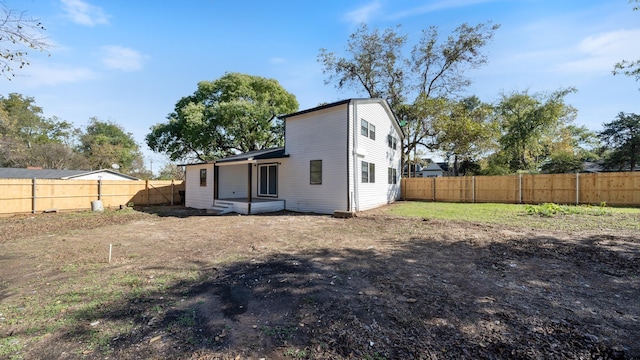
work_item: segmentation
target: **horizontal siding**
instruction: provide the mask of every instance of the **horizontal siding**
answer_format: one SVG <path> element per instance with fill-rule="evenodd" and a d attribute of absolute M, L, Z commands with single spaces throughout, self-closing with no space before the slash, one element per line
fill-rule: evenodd
<path fill-rule="evenodd" d="M 286 119 L 285 139 L 286 153 L 290 155 L 286 163 L 282 164 L 280 173 L 281 197 L 286 198 L 286 209 L 294 211 L 330 214 L 337 210 L 346 210 L 348 202 L 347 185 L 347 140 L 348 134 L 347 103 L 343 106 L 337 106 L 293 117 Z M 322 184 L 310 185 L 310 160 L 322 160 Z"/>
<path fill-rule="evenodd" d="M 248 194 L 247 180 L 248 174 L 248 164 L 240 164 L 238 165 L 233 165 L 219 166 L 218 169 L 219 174 L 218 177 L 219 184 L 218 191 L 218 198 L 222 199 L 227 198 L 246 198 Z M 253 177 L 257 176 L 253 170 Z"/>
<path fill-rule="evenodd" d="M 366 210 L 390 203 L 400 198 L 400 181 L 399 177 L 401 173 L 401 138 L 392 122 L 382 104 L 375 102 L 356 103 L 358 120 L 355 131 L 358 137 L 357 152 L 362 155 L 357 155 L 357 169 L 355 173 L 358 189 L 358 211 Z M 362 161 L 375 164 L 375 183 L 361 183 L 361 167 Z M 375 141 L 360 134 L 361 118 L 375 126 Z M 388 184 L 388 171 L 390 167 L 395 168 L 398 175 L 397 185 Z M 393 135 L 398 141 L 397 150 L 392 150 L 387 143 L 387 135 Z"/>
<path fill-rule="evenodd" d="M 214 175 L 213 168 L 213 164 L 203 164 L 201 165 L 191 165 L 186 167 L 185 191 L 185 206 L 198 209 L 205 209 L 210 208 L 213 204 L 213 180 Z M 207 181 L 206 186 L 200 186 L 200 169 L 207 169 Z"/>

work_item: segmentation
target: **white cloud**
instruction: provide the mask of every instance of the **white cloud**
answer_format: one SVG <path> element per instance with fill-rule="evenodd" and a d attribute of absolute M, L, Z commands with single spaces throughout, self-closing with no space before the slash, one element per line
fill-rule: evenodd
<path fill-rule="evenodd" d="M 349 12 L 344 15 L 343 17 L 346 21 L 359 24 L 360 23 L 366 23 L 381 7 L 379 0 Z"/>
<path fill-rule="evenodd" d="M 62 5 L 67 17 L 77 24 L 88 26 L 94 26 L 100 24 L 107 24 L 109 23 L 107 15 L 101 7 L 95 6 L 81 0 L 61 0 Z"/>
<path fill-rule="evenodd" d="M 142 69 L 143 64 L 147 56 L 146 56 L 135 50 L 129 48 L 112 45 L 102 47 L 102 49 L 105 53 L 105 56 L 102 60 L 103 64 L 108 68 L 130 72 Z"/>
<path fill-rule="evenodd" d="M 76 83 L 88 80 L 96 79 L 100 76 L 92 70 L 87 68 L 62 66 L 51 67 L 47 66 L 41 66 L 37 64 L 33 64 L 25 68 L 24 74 L 16 75 L 15 82 L 19 87 L 21 85 L 27 88 L 35 88 L 43 86 L 55 86 L 68 83 Z"/>
<path fill-rule="evenodd" d="M 285 64 L 287 62 L 286 59 L 279 57 L 274 57 L 270 59 L 269 58 L 269 62 L 273 64 Z"/>
<path fill-rule="evenodd" d="M 611 31 L 587 37 L 583 39 L 573 51 L 579 58 L 575 60 L 565 62 L 557 66 L 554 70 L 576 72 L 609 72 L 613 69 L 613 65 L 617 62 L 624 59 L 633 60 L 640 58 L 640 49 L 637 45 L 637 42 L 640 37 L 640 29 L 633 29 L 629 30 L 619 30 Z"/>
<path fill-rule="evenodd" d="M 409 17 L 451 8 L 456 8 L 497 1 L 495 0 L 442 0 L 436 2 L 402 11 L 396 13 L 389 16 L 390 19 L 397 19 Z"/>

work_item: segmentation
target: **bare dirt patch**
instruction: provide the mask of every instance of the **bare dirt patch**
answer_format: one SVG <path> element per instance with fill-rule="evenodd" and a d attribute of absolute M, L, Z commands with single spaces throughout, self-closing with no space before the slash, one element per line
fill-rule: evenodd
<path fill-rule="evenodd" d="M 327 216 L 283 213 L 260 216 L 208 216 L 178 208 L 166 208 L 159 212 L 79 217 L 57 214 L 0 219 L 0 355 L 23 359 L 58 358 L 132 359 L 143 358 L 220 359 L 333 359 L 552 358 L 585 359 L 640 358 L 640 240 L 635 233 L 612 229 L 567 233 L 454 222 L 391 217 L 383 209 L 351 219 L 337 219 Z M 113 251 L 111 264 L 107 263 L 109 244 Z"/>

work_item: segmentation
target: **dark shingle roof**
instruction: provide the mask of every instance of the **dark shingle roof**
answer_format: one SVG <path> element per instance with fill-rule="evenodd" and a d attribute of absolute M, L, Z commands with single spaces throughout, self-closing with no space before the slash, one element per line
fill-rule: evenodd
<path fill-rule="evenodd" d="M 14 168 L 0 168 L 0 178 L 5 178 L 28 179 L 34 178 L 43 179 L 60 179 L 73 178 L 78 176 L 101 172 L 108 172 L 133 180 L 137 180 L 139 179 L 125 174 L 118 173 L 107 169 L 90 171 L 92 170 L 68 170 L 46 169 L 36 169 Z"/>
<path fill-rule="evenodd" d="M 217 163 L 240 161 L 249 160 L 251 157 L 254 160 L 258 160 L 280 158 L 286 157 L 284 147 L 277 148 L 273 148 L 261 150 L 252 151 L 235 155 L 234 155 L 214 161 Z"/>

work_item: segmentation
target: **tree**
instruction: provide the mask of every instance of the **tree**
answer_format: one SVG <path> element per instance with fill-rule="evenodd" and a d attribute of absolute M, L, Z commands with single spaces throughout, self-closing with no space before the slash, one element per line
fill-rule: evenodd
<path fill-rule="evenodd" d="M 173 163 L 167 163 L 161 170 L 157 177 L 158 180 L 184 180 L 185 175 L 183 167 L 180 167 Z"/>
<path fill-rule="evenodd" d="M 141 152 L 131 133 L 127 133 L 120 125 L 107 121 L 101 121 L 94 117 L 90 121 L 85 131 L 80 137 L 80 144 L 77 150 L 87 158 L 92 169 L 111 168 L 113 164 L 117 164 L 121 172 L 128 173 L 134 170 L 139 171 L 140 167 L 144 167 Z"/>
<path fill-rule="evenodd" d="M 613 73 L 614 75 L 623 74 L 627 76 L 635 77 L 635 81 L 640 81 L 640 59 L 634 61 L 632 60 L 623 60 L 619 62 L 614 65 Z M 640 10 L 640 0 L 630 0 L 629 3 L 635 3 L 639 5 L 634 5 L 633 10 L 635 11 Z"/>
<path fill-rule="evenodd" d="M 323 72 L 328 75 L 326 83 L 335 83 L 338 89 L 349 87 L 365 91 L 369 97 L 380 97 L 386 99 L 397 116 L 401 119 L 406 136 L 403 146 L 405 161 L 417 146 L 423 146 L 430 149 L 434 147 L 433 139 L 435 135 L 432 122 L 446 112 L 445 102 L 460 93 L 471 81 L 465 76 L 465 72 L 486 63 L 486 58 L 480 51 L 492 38 L 499 26 L 488 23 L 482 23 L 475 26 L 462 24 L 444 42 L 440 43 L 438 29 L 434 27 L 424 30 L 420 39 L 409 52 L 405 51 L 407 36 L 399 33 L 400 26 L 381 32 L 377 29 L 369 30 L 366 24 L 361 25 L 350 37 L 346 49 L 347 57 L 339 57 L 333 52 L 321 48 L 318 58 L 323 67 Z"/>
<path fill-rule="evenodd" d="M 45 119 L 42 115 L 42 108 L 36 105 L 33 97 L 25 97 L 21 94 L 11 93 L 6 98 L 0 95 L 0 166 L 9 167 L 19 167 L 36 166 L 55 169 L 76 169 L 87 168 L 87 162 L 71 148 L 78 131 L 71 124 L 56 117 Z"/>
<path fill-rule="evenodd" d="M 433 123 L 436 135 L 435 147 L 453 159 L 453 169 L 455 177 L 460 174 L 461 164 L 465 164 L 464 168 L 468 170 L 475 169 L 474 161 L 490 150 L 497 135 L 497 127 L 492 115 L 492 109 L 490 105 L 482 103 L 477 97 L 473 96 L 452 104 L 449 115 L 440 117 Z"/>
<path fill-rule="evenodd" d="M 558 134 L 575 119 L 576 109 L 564 103 L 565 96 L 576 91 L 573 87 L 559 90 L 548 95 L 540 94 L 531 95 L 526 92 L 504 95 L 496 107 L 496 115 L 500 123 L 502 134 L 499 140 L 501 148 L 499 156 L 493 156 L 492 161 L 503 161 L 503 165 L 512 172 L 521 171 L 538 171 L 541 165 L 551 153 Z M 494 169 L 502 166 L 493 165 Z"/>
<path fill-rule="evenodd" d="M 616 169 L 620 171 L 627 169 L 633 172 L 640 163 L 640 115 L 620 112 L 616 120 L 603 124 L 604 130 L 599 134 L 604 143 L 609 147 L 611 151 L 605 160 L 605 166 L 610 169 Z"/>
<path fill-rule="evenodd" d="M 299 105 L 294 95 L 286 91 L 276 80 L 237 73 L 227 73 L 216 81 L 201 81 L 193 95 L 185 97 L 178 101 L 173 112 L 167 116 L 168 122 L 154 125 L 145 140 L 152 151 L 166 153 L 172 161 L 194 159 L 201 161 L 207 161 L 238 152 L 245 152 L 283 145 L 283 124 L 278 115 L 295 112 Z"/>
<path fill-rule="evenodd" d="M 10 9 L 4 3 L 0 3 L 2 10 L 0 17 L 0 71 L 9 81 L 15 74 L 15 70 L 12 66 L 13 63 L 17 63 L 19 68 L 29 65 L 27 49 L 32 49 L 40 51 L 46 51 L 51 45 L 39 34 L 46 29 L 39 20 L 31 17 L 26 17 L 25 13 Z"/>

